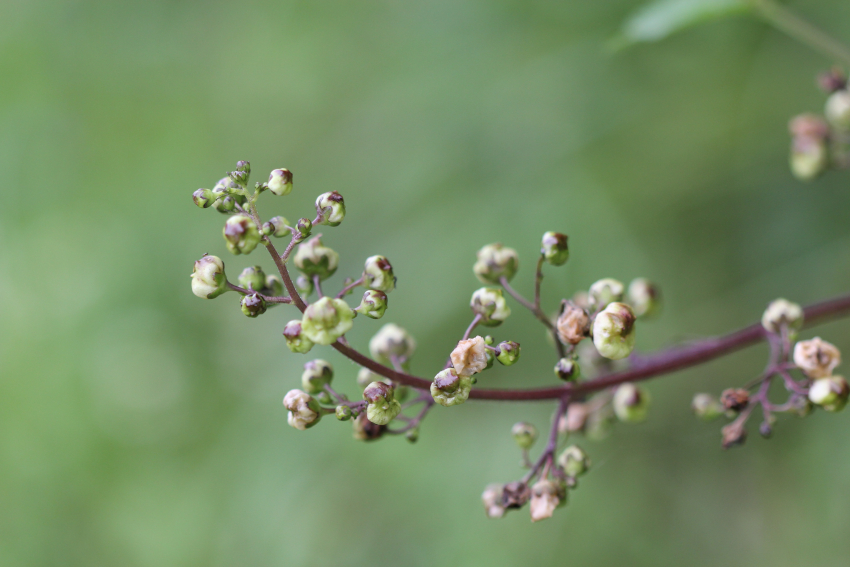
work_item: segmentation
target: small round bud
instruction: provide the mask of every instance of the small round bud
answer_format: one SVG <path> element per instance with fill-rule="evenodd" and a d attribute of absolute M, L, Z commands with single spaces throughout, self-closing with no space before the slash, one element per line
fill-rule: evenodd
<path fill-rule="evenodd" d="M 249 178 L 249 174 L 243 171 L 237 171 L 233 171 L 228 174 L 231 179 L 240 186 L 245 187 L 247 184 Z"/>
<path fill-rule="evenodd" d="M 393 357 L 403 360 L 409 359 L 416 350 L 416 343 L 406 330 L 394 324 L 390 323 L 383 326 L 378 333 L 373 336 L 369 344 L 369 349 L 371 354 L 374 359 L 384 364 L 390 364 Z"/>
<path fill-rule="evenodd" d="M 739 412 L 746 408 L 749 403 L 749 393 L 747 390 L 738 388 L 730 388 L 722 391 L 720 398 L 720 402 L 724 409 L 733 412 Z"/>
<path fill-rule="evenodd" d="M 318 401 L 322 404 L 331 404 L 333 401 L 329 393 L 324 391 L 319 393 L 315 396 Z"/>
<path fill-rule="evenodd" d="M 304 430 L 317 424 L 321 418 L 321 409 L 319 403 L 307 393 L 297 389 L 293 389 L 288 392 L 283 400 L 283 405 L 289 410 L 288 419 L 289 425 L 300 430 Z"/>
<path fill-rule="evenodd" d="M 308 237 L 309 237 L 312 231 L 312 221 L 305 217 L 301 217 L 297 222 L 295 228 L 295 232 L 294 239 L 296 243 L 300 243 Z"/>
<path fill-rule="evenodd" d="M 575 478 L 584 474 L 591 467 L 591 461 L 586 453 L 578 445 L 571 445 L 564 450 L 558 458 L 558 463 L 567 476 Z"/>
<path fill-rule="evenodd" d="M 359 371 L 356 380 L 357 384 L 361 389 L 365 389 L 370 383 L 377 381 L 383 381 L 391 386 L 391 381 L 369 370 L 368 368 L 362 367 Z"/>
<path fill-rule="evenodd" d="M 485 352 L 486 359 L 486 363 L 485 370 L 492 368 L 495 362 L 496 358 L 494 352 L 487 348 Z"/>
<path fill-rule="evenodd" d="M 795 364 L 809 377 L 814 379 L 823 378 L 832 375 L 833 370 L 841 363 L 841 355 L 839 349 L 830 343 L 824 341 L 818 337 L 816 337 L 810 340 L 797 342 L 793 352 L 793 359 Z"/>
<path fill-rule="evenodd" d="M 556 364 L 554 368 L 555 375 L 560 379 L 566 381 L 576 381 L 580 376 L 580 365 L 574 358 L 561 358 Z"/>
<path fill-rule="evenodd" d="M 285 217 L 281 216 L 275 216 L 265 223 L 263 224 L 262 233 L 267 236 L 282 237 L 290 235 L 292 233 L 292 229 L 289 225 L 289 223 Z"/>
<path fill-rule="evenodd" d="M 644 420 L 647 416 L 650 399 L 648 392 L 631 383 L 624 383 L 619 386 L 616 391 L 613 398 L 613 408 L 616 415 L 622 422 L 639 422 Z"/>
<path fill-rule="evenodd" d="M 210 255 L 205 255 L 194 263 L 193 273 L 191 274 L 192 284 L 192 291 L 196 296 L 207 299 L 212 299 L 227 291 L 227 280 L 223 261 L 218 257 Z"/>
<path fill-rule="evenodd" d="M 283 331 L 283 335 L 290 350 L 295 353 L 306 353 L 310 351 L 314 345 L 313 341 L 304 335 L 302 331 L 301 320 L 291 320 L 286 325 Z"/>
<path fill-rule="evenodd" d="M 334 274 L 338 266 L 339 261 L 339 257 L 338 253 L 322 244 L 320 236 L 317 236 L 300 245 L 294 259 L 295 265 L 306 275 L 310 277 L 318 276 L 320 280 L 324 280 Z"/>
<path fill-rule="evenodd" d="M 566 415 L 561 420 L 559 424 L 559 431 L 562 433 L 570 433 L 581 432 L 585 429 L 590 413 L 587 404 L 581 403 L 571 403 L 568 407 Z"/>
<path fill-rule="evenodd" d="M 196 190 L 193 194 L 193 200 L 195 204 L 199 207 L 203 208 L 207 208 L 211 206 L 215 201 L 216 197 L 211 190 L 201 188 Z"/>
<path fill-rule="evenodd" d="M 632 307 L 636 317 L 650 317 L 656 315 L 660 308 L 660 292 L 657 286 L 644 278 L 636 278 L 630 283 L 627 293 L 627 301 Z"/>
<path fill-rule="evenodd" d="M 480 335 L 473 338 L 459 341 L 450 356 L 455 371 L 458 376 L 471 376 L 484 370 L 487 365 L 486 349 L 484 340 Z"/>
<path fill-rule="evenodd" d="M 226 214 L 228 214 L 235 210 L 237 199 L 233 196 L 228 195 L 216 201 L 213 207 L 220 212 Z"/>
<path fill-rule="evenodd" d="M 847 381 L 842 376 L 831 376 L 818 379 L 811 385 L 808 396 L 810 401 L 814 404 L 820 406 L 827 411 L 834 412 L 840 411 L 846 405 L 850 391 Z"/>
<path fill-rule="evenodd" d="M 501 518 L 505 514 L 505 509 L 502 505 L 502 500 L 503 486 L 499 484 L 492 484 L 487 486 L 481 496 L 487 518 Z"/>
<path fill-rule="evenodd" d="M 515 481 L 504 485 L 502 492 L 501 505 L 507 509 L 518 509 L 525 505 L 531 497 L 531 491 L 527 484 L 520 481 Z"/>
<path fill-rule="evenodd" d="M 363 412 L 354 419 L 352 419 L 353 429 L 353 436 L 356 440 L 369 441 L 377 440 L 383 436 L 387 428 L 385 425 L 379 425 L 374 423 L 369 420 L 365 412 Z"/>
<path fill-rule="evenodd" d="M 839 90 L 830 95 L 826 102 L 825 111 L 825 115 L 830 124 L 839 129 L 844 130 L 850 130 L 850 91 L 846 90 Z"/>
<path fill-rule="evenodd" d="M 472 385 L 472 378 L 464 376 L 458 376 L 453 368 L 448 368 L 438 373 L 435 377 L 430 387 L 430 391 L 433 399 L 441 405 L 448 407 L 464 403 L 468 398 Z"/>
<path fill-rule="evenodd" d="M 345 214 L 345 206 L 343 197 L 337 191 L 333 191 L 322 194 L 318 197 L 315 204 L 318 215 L 320 219 L 318 224 L 327 225 L 333 227 L 338 226 L 344 218 Z"/>
<path fill-rule="evenodd" d="M 324 360 L 320 359 L 315 359 L 304 364 L 304 371 L 301 378 L 302 382 L 302 388 L 310 394 L 318 394 L 324 391 L 324 386 L 330 384 L 333 378 L 333 368 L 331 364 Z"/>
<path fill-rule="evenodd" d="M 387 293 L 393 290 L 395 286 L 396 279 L 394 275 L 392 266 L 384 256 L 376 255 L 366 259 L 363 275 L 364 286 L 370 289 L 378 290 Z"/>
<path fill-rule="evenodd" d="M 266 276 L 261 267 L 259 266 L 252 266 L 244 269 L 240 274 L 238 278 L 238 282 L 240 286 L 246 289 L 254 291 L 260 291 L 265 288 Z"/>
<path fill-rule="evenodd" d="M 599 353 L 606 358 L 613 360 L 618 360 L 626 357 L 632 352 L 635 342 L 635 317 L 630 306 L 623 303 L 611 303 L 600 313 L 595 317 L 592 328 L 593 339 L 594 345 Z"/>
<path fill-rule="evenodd" d="M 532 522 L 536 522 L 545 519 L 550 518 L 553 514 L 555 509 L 566 504 L 567 495 L 565 484 L 547 479 L 541 479 L 531 487 L 530 513 Z"/>
<path fill-rule="evenodd" d="M 829 168 L 829 148 L 826 139 L 796 137 L 792 139 L 789 165 L 792 173 L 799 181 L 810 181 L 816 178 Z"/>
<path fill-rule="evenodd" d="M 765 421 L 760 424 L 759 428 L 759 432 L 762 437 L 766 439 L 770 438 L 772 435 L 772 426 L 769 422 Z"/>
<path fill-rule="evenodd" d="M 790 302 L 781 298 L 771 302 L 765 311 L 762 317 L 762 326 L 768 331 L 777 334 L 781 333 L 782 327 L 787 327 L 790 334 L 795 335 L 798 330 L 802 328 L 804 316 L 802 308 L 798 304 Z"/>
<path fill-rule="evenodd" d="M 522 449 L 530 449 L 535 442 L 538 436 L 538 431 L 532 424 L 525 422 L 518 422 L 512 426 L 511 433 L 517 445 Z"/>
<path fill-rule="evenodd" d="M 293 178 L 292 173 L 287 169 L 283 168 L 273 170 L 271 173 L 267 184 L 269 191 L 278 196 L 284 196 L 289 194 L 292 190 Z"/>
<path fill-rule="evenodd" d="M 360 304 L 355 310 L 357 312 L 373 319 L 380 319 L 384 314 L 387 308 L 388 299 L 386 293 L 376 290 L 366 290 Z"/>
<path fill-rule="evenodd" d="M 295 287 L 298 292 L 302 297 L 306 297 L 312 294 L 314 286 L 312 280 L 304 275 L 299 275 L 296 279 L 294 283 Z"/>
<path fill-rule="evenodd" d="M 593 283 L 588 292 L 590 304 L 594 310 L 604 309 L 608 305 L 613 302 L 618 302 L 622 300 L 625 288 L 623 283 L 613 278 L 604 278 Z"/>
<path fill-rule="evenodd" d="M 330 345 L 347 332 L 353 325 L 354 312 L 343 300 L 324 297 L 307 306 L 302 319 L 302 333 L 316 344 L 325 345 Z"/>
<path fill-rule="evenodd" d="M 363 394 L 363 398 L 368 402 L 366 415 L 369 421 L 378 425 L 386 425 L 396 417 L 401 411 L 400 403 L 394 397 L 394 391 L 393 387 L 381 381 L 375 381 L 368 385 Z"/>
<path fill-rule="evenodd" d="M 241 301 L 241 309 L 243 314 L 251 318 L 254 318 L 266 312 L 267 308 L 265 300 L 259 294 L 253 293 L 255 294 L 244 295 Z"/>
<path fill-rule="evenodd" d="M 699 393 L 694 396 L 691 405 L 692 410 L 697 417 L 705 421 L 709 421 L 718 417 L 724 413 L 725 407 L 715 398 L 709 394 L 705 393 Z"/>
<path fill-rule="evenodd" d="M 506 247 L 499 243 L 485 245 L 477 253 L 477 261 L 473 267 L 474 274 L 481 282 L 494 284 L 499 283 L 500 278 L 504 277 L 509 281 L 513 278 L 518 268 L 518 256 L 514 249 Z"/>
<path fill-rule="evenodd" d="M 274 296 L 280 296 L 283 292 L 283 284 L 279 277 L 274 275 L 268 275 L 265 282 L 264 293 L 265 295 Z"/>
<path fill-rule="evenodd" d="M 503 341 L 498 345 L 499 352 L 496 357 L 500 363 L 508 367 L 518 361 L 520 354 L 520 345 L 513 341 Z"/>
<path fill-rule="evenodd" d="M 234 254 L 248 254 L 254 250 L 261 239 L 260 234 L 253 220 L 250 216 L 241 213 L 232 216 L 226 221 L 223 233 L 228 250 Z"/>
<path fill-rule="evenodd" d="M 819 74 L 817 79 L 818 85 L 825 93 L 830 94 L 843 89 L 847 88 L 847 79 L 843 72 L 838 68 L 833 68 L 826 72 Z"/>
<path fill-rule="evenodd" d="M 345 405 L 338 405 L 335 410 L 335 414 L 338 420 L 343 421 L 347 421 L 351 419 L 352 415 L 352 411 L 350 407 Z"/>
<path fill-rule="evenodd" d="M 745 428 L 745 422 L 736 420 L 721 428 L 722 440 L 722 445 L 724 449 L 728 449 L 734 446 L 743 444 L 746 440 L 747 436 L 747 432 Z"/>
<path fill-rule="evenodd" d="M 405 436 L 406 440 L 412 444 L 417 442 L 419 437 L 419 427 L 414 427 L 406 432 Z"/>
<path fill-rule="evenodd" d="M 471 299 L 470 306 L 474 313 L 481 315 L 481 324 L 492 327 L 500 325 L 511 313 L 510 307 L 507 304 L 500 288 L 482 287 L 474 292 Z"/>
<path fill-rule="evenodd" d="M 563 234 L 554 232 L 545 232 L 542 238 L 541 253 L 546 261 L 550 264 L 556 266 L 560 266 L 566 263 L 569 259 L 568 236 Z"/>
<path fill-rule="evenodd" d="M 556 328 L 559 340 L 564 344 L 577 344 L 583 340 L 588 334 L 590 327 L 590 319 L 586 311 L 571 301 L 564 300 L 561 306 L 561 312 L 556 322 Z"/>

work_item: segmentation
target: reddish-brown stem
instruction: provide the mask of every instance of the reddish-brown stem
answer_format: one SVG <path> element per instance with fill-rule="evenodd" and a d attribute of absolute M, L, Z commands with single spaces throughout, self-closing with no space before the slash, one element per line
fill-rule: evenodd
<path fill-rule="evenodd" d="M 559 355 L 562 358 L 566 355 L 565 348 L 559 339 L 554 325 L 540 307 L 539 302 L 539 287 L 542 280 L 542 255 L 537 268 L 535 284 L 535 303 L 530 302 L 512 287 L 504 276 L 500 278 L 499 282 L 508 294 L 527 309 L 532 312 L 539 321 L 544 324 L 551 333 Z"/>
<path fill-rule="evenodd" d="M 346 293 L 363 283 L 363 277 L 361 276 L 360 278 L 352 282 L 343 288 L 337 293 L 335 297 L 339 299 L 340 298 L 344 297 Z"/>
<path fill-rule="evenodd" d="M 287 304 L 291 303 L 291 299 L 289 297 L 275 296 L 267 296 L 255 291 L 243 288 L 234 284 L 227 282 L 228 289 L 241 293 L 245 295 L 256 294 L 264 299 L 268 303 Z"/>

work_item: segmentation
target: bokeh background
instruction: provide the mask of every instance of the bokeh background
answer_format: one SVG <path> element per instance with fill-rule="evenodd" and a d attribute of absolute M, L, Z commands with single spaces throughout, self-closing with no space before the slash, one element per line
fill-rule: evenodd
<path fill-rule="evenodd" d="M 212 185 L 240 159 L 251 159 L 257 180 L 277 166 L 293 170 L 296 188 L 288 198 L 263 197 L 261 215 L 309 216 L 316 194 L 334 189 L 344 194 L 349 213 L 341 227 L 321 231 L 343 258 L 331 289 L 376 252 L 390 257 L 400 281 L 385 319 L 405 326 L 420 341 L 413 372 L 430 377 L 468 323 L 474 252 L 485 243 L 502 240 L 525 258 L 515 286 L 530 293 L 534 256 L 545 229 L 569 233 L 573 257 L 563 269 L 547 269 L 543 296 L 549 306 L 600 278 L 646 276 L 663 284 L 666 303 L 662 318 L 640 326 L 638 347 L 646 350 L 747 325 L 778 295 L 806 303 L 848 291 L 850 244 L 848 174 L 832 173 L 809 185 L 796 182 L 787 171 L 787 120 L 794 114 L 823 108 L 813 77 L 832 63 L 746 15 L 698 27 L 660 42 L 612 52 L 609 41 L 640 1 L 580 2 L 482 0 L 263 2 L 5 0 L 0 8 L 0 168 L 3 174 L 0 243 L 0 564 L 5 566 L 468 565 L 847 565 L 850 512 L 850 414 L 782 419 L 768 443 L 754 434 L 744 449 L 719 450 L 719 423 L 699 423 L 688 412 L 691 394 L 741 384 L 758 374 L 766 356 L 763 346 L 650 384 L 654 406 L 647 423 L 618 427 L 606 441 L 584 443 L 596 466 L 553 519 L 532 526 L 525 510 L 498 521 L 485 519 L 478 496 L 486 484 L 522 475 L 508 429 L 522 418 L 546 430 L 552 404 L 472 403 L 431 413 L 415 446 L 398 437 L 367 445 L 352 440 L 350 426 L 328 419 L 307 433 L 288 428 L 281 397 L 298 384 L 304 356 L 290 354 L 279 333 L 295 311 L 282 306 L 253 321 L 242 316 L 234 293 L 207 303 L 190 292 L 191 263 L 205 252 L 222 255 L 232 276 L 251 263 L 273 268 L 260 249 L 249 257 L 229 257 L 220 234 L 224 216 L 192 205 L 191 191 Z M 553 357 L 531 315 L 518 309 L 497 334 L 523 343 L 521 363 L 484 378 L 490 386 L 551 384 Z M 792 7 L 847 41 L 850 4 L 840 0 L 797 0 Z M 355 367 L 326 348 L 312 351 L 336 364 L 338 388 L 356 396 Z M 850 321 L 821 326 L 817 333 L 850 352 Z M 358 320 L 350 342 L 362 348 L 383 322 Z"/>

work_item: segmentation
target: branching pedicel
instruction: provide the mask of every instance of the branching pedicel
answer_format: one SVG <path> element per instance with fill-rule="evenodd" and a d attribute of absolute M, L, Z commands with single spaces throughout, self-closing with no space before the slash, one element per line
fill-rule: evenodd
<path fill-rule="evenodd" d="M 305 363 L 301 389 L 290 390 L 283 399 L 291 426 L 304 431 L 331 413 L 340 421 L 353 421 L 355 439 L 374 440 L 387 435 L 403 435 L 415 442 L 421 423 L 434 403 L 454 407 L 472 398 L 502 400 L 557 400 L 557 406 L 543 452 L 533 463 L 528 456 L 539 434 L 531 424 L 520 422 L 511 429 L 528 471 L 520 480 L 487 487 L 482 496 L 488 517 L 498 517 L 529 502 L 532 521 L 549 518 L 590 466 L 589 456 L 575 444 L 558 453 L 559 442 L 575 435 L 601 436 L 614 421 L 635 422 L 645 419 L 650 401 L 649 392 L 635 383 L 715 358 L 766 338 L 771 346 L 770 358 L 763 374 L 742 388 L 725 390 L 719 398 L 697 393 L 692 403 L 696 415 L 708 420 L 724 415 L 732 421 L 722 429 L 722 445 L 727 448 L 745 442 L 747 422 L 760 405 L 763 418 L 759 430 L 764 437 L 770 436 L 777 412 L 804 416 L 817 407 L 830 411 L 842 410 L 850 394 L 846 380 L 832 373 L 841 361 L 838 348 L 818 338 L 794 343 L 797 332 L 807 323 L 850 312 L 850 294 L 806 309 L 780 298 L 769 305 L 760 323 L 730 334 L 647 355 L 633 354 L 637 321 L 658 313 L 659 290 L 645 279 L 636 279 L 627 287 L 615 279 L 603 279 L 561 303 L 557 314 L 551 318 L 541 306 L 540 293 L 544 265 L 561 266 L 570 258 L 566 235 L 553 232 L 544 233 L 537 262 L 534 299 L 528 301 L 509 285 L 518 269 L 518 253 L 499 244 L 483 246 L 472 271 L 486 285 L 471 294 L 472 321 L 431 382 L 407 373 L 417 343 L 405 330 L 389 322 L 369 341 L 370 358 L 351 347 L 344 337 L 359 314 L 376 320 L 383 316 L 396 279 L 390 262 L 381 255 L 367 258 L 361 277 L 345 280 L 338 294 L 326 294 L 321 284 L 336 272 L 339 256 L 316 236 L 308 240 L 315 225 L 338 226 L 345 217 L 344 199 L 335 191 L 317 197 L 315 219 L 301 218 L 293 226 L 281 215 L 262 223 L 255 204 L 265 190 L 282 197 L 292 191 L 292 174 L 286 169 L 273 170 L 267 183 L 257 183 L 253 192 L 247 191 L 250 163 L 243 161 L 212 189 L 198 189 L 193 196 L 196 205 L 229 214 L 223 232 L 227 248 L 234 254 L 250 254 L 261 242 L 268 250 L 281 276 L 268 275 L 257 265 L 241 271 L 236 284 L 228 281 L 222 259 L 207 254 L 195 263 L 191 288 L 198 297 L 212 299 L 230 290 L 240 294 L 243 314 L 255 318 L 277 304 L 293 304 L 303 315 L 286 323 L 282 335 L 291 351 L 304 354 L 317 345 L 329 345 L 362 367 L 356 381 L 363 389 L 363 400 L 350 400 L 332 389 L 333 367 L 321 358 Z M 494 390 L 475 387 L 479 376 L 497 361 L 507 367 L 519 361 L 520 344 L 474 334 L 479 327 L 498 327 L 512 314 L 505 293 L 533 314 L 550 332 L 557 351 L 553 372 L 563 383 L 555 387 L 517 390 Z M 769 386 L 776 380 L 786 388 L 787 398 L 779 404 L 768 399 Z M 358 306 L 352 309 L 344 299 L 358 285 L 367 288 Z M 289 271 L 290 256 L 299 243 L 293 262 L 302 275 L 293 281 Z M 271 239 L 290 236 L 283 254 L 279 254 Z M 620 370 L 614 365 L 628 358 L 628 365 Z"/>

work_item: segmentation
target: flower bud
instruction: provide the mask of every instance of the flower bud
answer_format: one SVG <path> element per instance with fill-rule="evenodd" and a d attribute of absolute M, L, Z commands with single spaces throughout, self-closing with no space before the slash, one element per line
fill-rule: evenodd
<path fill-rule="evenodd" d="M 489 287 L 482 287 L 474 292 L 471 299 L 470 306 L 474 313 L 481 315 L 481 324 L 493 327 L 499 325 L 510 315 L 511 311 L 505 300 L 501 289 Z"/>
<path fill-rule="evenodd" d="M 357 384 L 360 388 L 365 390 L 366 387 L 373 382 L 378 381 L 383 381 L 389 385 L 392 385 L 391 381 L 369 370 L 368 368 L 362 367 L 359 371 L 356 380 Z"/>
<path fill-rule="evenodd" d="M 499 243 L 485 245 L 477 253 L 477 261 L 473 267 L 474 274 L 481 282 L 495 284 L 499 283 L 500 278 L 504 277 L 509 281 L 513 278 L 518 268 L 518 256 L 514 249 L 506 247 Z"/>
<path fill-rule="evenodd" d="M 373 319 L 380 319 L 384 314 L 387 308 L 388 300 L 387 296 L 384 292 L 375 290 L 366 290 L 360 304 L 355 310 L 357 312 Z"/>
<path fill-rule="evenodd" d="M 395 285 L 396 279 L 394 275 L 392 266 L 384 256 L 376 255 L 366 259 L 363 275 L 364 286 L 370 289 L 378 290 L 387 293 L 393 290 Z"/>
<path fill-rule="evenodd" d="M 730 388 L 722 391 L 720 398 L 720 402 L 724 409 L 733 412 L 740 412 L 748 406 L 749 402 L 749 393 L 747 390 L 739 388 Z"/>
<path fill-rule="evenodd" d="M 588 334 L 590 326 L 590 319 L 585 310 L 574 303 L 570 301 L 562 301 L 561 312 L 556 322 L 556 328 L 559 340 L 564 344 L 577 344 L 583 340 Z"/>
<path fill-rule="evenodd" d="M 319 403 L 307 393 L 297 389 L 293 389 L 288 392 L 283 400 L 283 405 L 289 410 L 288 419 L 289 425 L 300 430 L 304 430 L 317 424 L 321 418 L 321 409 Z"/>
<path fill-rule="evenodd" d="M 792 139 L 791 151 L 789 159 L 789 163 L 792 174 L 798 179 L 802 181 L 809 181 L 814 179 L 827 170 L 829 166 L 829 148 L 826 139 L 805 138 L 798 137 Z"/>
<path fill-rule="evenodd" d="M 504 485 L 502 492 L 501 503 L 504 508 L 509 509 L 518 509 L 525 505 L 531 496 L 531 491 L 527 485 L 520 481 L 515 481 Z"/>
<path fill-rule="evenodd" d="M 506 366 L 509 366 L 515 363 L 519 359 L 520 353 L 520 345 L 513 341 L 504 341 L 499 344 L 498 349 L 499 351 L 496 357 L 500 363 Z"/>
<path fill-rule="evenodd" d="M 603 309 L 612 302 L 618 302 L 622 300 L 625 288 L 621 281 L 611 278 L 604 278 L 593 283 L 588 291 L 590 304 L 594 310 L 599 310 Z"/>
<path fill-rule="evenodd" d="M 363 394 L 363 398 L 368 402 L 366 415 L 369 421 L 378 425 L 386 425 L 396 417 L 401 411 L 400 403 L 394 397 L 394 387 L 381 381 L 375 381 L 368 385 Z"/>
<path fill-rule="evenodd" d="M 760 424 L 759 429 L 759 434 L 765 439 L 769 439 L 772 435 L 772 422 L 775 421 L 775 417 L 770 421 L 764 421 Z"/>
<path fill-rule="evenodd" d="M 220 213 L 228 213 L 234 210 L 236 204 L 242 205 L 246 203 L 247 199 L 242 188 L 228 176 L 223 178 L 218 181 L 212 190 L 213 195 L 216 200 L 213 205 Z"/>
<path fill-rule="evenodd" d="M 541 479 L 531 487 L 530 513 L 532 522 L 536 522 L 551 517 L 557 507 L 563 506 L 566 502 L 567 495 L 565 486 L 561 483 L 546 479 Z"/>
<path fill-rule="evenodd" d="M 698 393 L 693 398 L 691 406 L 692 410 L 697 417 L 705 421 L 710 421 L 723 414 L 725 410 L 724 406 L 716 399 L 708 393 Z"/>
<path fill-rule="evenodd" d="M 253 293 L 255 294 L 244 295 L 241 301 L 241 309 L 244 315 L 254 318 L 265 313 L 267 309 L 266 301 L 259 294 Z"/>
<path fill-rule="evenodd" d="M 455 371 L 458 376 L 471 376 L 484 370 L 487 364 L 486 349 L 484 340 L 480 335 L 473 338 L 459 341 L 450 356 Z"/>
<path fill-rule="evenodd" d="M 762 317 L 762 325 L 767 331 L 778 334 L 781 333 L 782 328 L 787 326 L 788 330 L 791 335 L 795 335 L 798 330 L 802 328 L 804 317 L 803 310 L 799 305 L 781 298 L 771 302 Z"/>
<path fill-rule="evenodd" d="M 722 445 L 724 449 L 728 449 L 736 445 L 742 445 L 746 440 L 747 436 L 747 432 L 743 421 L 736 420 L 721 428 L 722 440 Z"/>
<path fill-rule="evenodd" d="M 246 172 L 242 171 L 233 171 L 228 174 L 231 179 L 240 186 L 245 187 L 247 184 L 249 176 Z"/>
<path fill-rule="evenodd" d="M 302 297 L 306 297 L 312 294 L 314 285 L 311 279 L 303 275 L 301 275 L 296 278 L 294 284 L 298 292 Z"/>
<path fill-rule="evenodd" d="M 353 325 L 354 312 L 350 308 L 343 300 L 324 297 L 306 307 L 302 320 L 302 332 L 316 344 L 325 345 L 330 345 L 347 332 Z"/>
<path fill-rule="evenodd" d="M 295 228 L 295 232 L 294 239 L 296 243 L 300 243 L 308 237 L 310 236 L 312 229 L 312 221 L 305 217 L 301 217 L 297 222 Z"/>
<path fill-rule="evenodd" d="M 273 296 L 278 296 L 282 295 L 283 291 L 283 284 L 279 277 L 274 275 L 268 275 L 266 278 L 264 290 L 264 295 Z"/>
<path fill-rule="evenodd" d="M 560 379 L 566 381 L 576 381 L 580 376 L 580 365 L 574 358 L 561 358 L 556 364 L 554 368 L 555 375 Z"/>
<path fill-rule="evenodd" d="M 545 232 L 542 238 L 541 253 L 546 261 L 550 264 L 556 266 L 560 266 L 566 263 L 569 258 L 568 237 L 564 234 L 553 232 Z"/>
<path fill-rule="evenodd" d="M 310 351 L 314 344 L 309 338 L 304 335 L 302 331 L 301 320 L 291 320 L 286 325 L 283 331 L 283 335 L 290 350 L 295 353 L 306 353 Z"/>
<path fill-rule="evenodd" d="M 580 432 L 584 430 L 587 423 L 590 411 L 586 403 L 571 403 L 567 409 L 566 415 L 562 417 L 558 427 L 560 433 L 571 433 Z"/>
<path fill-rule="evenodd" d="M 228 214 L 235 210 L 235 207 L 237 202 L 237 198 L 233 196 L 228 195 L 221 198 L 214 203 L 214 208 L 220 212 L 224 214 Z"/>
<path fill-rule="evenodd" d="M 419 436 L 419 427 L 414 427 L 406 432 L 405 437 L 408 442 L 413 443 L 417 443 Z"/>
<path fill-rule="evenodd" d="M 241 213 L 232 216 L 227 220 L 223 232 L 228 250 L 234 254 L 248 254 L 254 250 L 261 239 L 260 234 L 253 220 L 250 216 Z"/>
<path fill-rule="evenodd" d="M 558 463 L 567 476 L 575 478 L 584 474 L 591 467 L 591 462 L 587 454 L 577 445 L 571 445 L 562 452 L 558 459 Z"/>
<path fill-rule="evenodd" d="M 433 399 L 441 405 L 448 407 L 464 403 L 468 398 L 472 385 L 472 378 L 464 376 L 458 376 L 454 368 L 448 368 L 438 373 L 435 377 L 430 387 L 430 391 Z"/>
<path fill-rule="evenodd" d="M 818 85 L 825 93 L 830 94 L 843 89 L 847 88 L 847 79 L 843 72 L 838 68 L 833 68 L 828 71 L 822 73 L 818 75 Z"/>
<path fill-rule="evenodd" d="M 392 323 L 388 323 L 381 328 L 377 334 L 372 337 L 369 344 L 369 349 L 371 354 L 374 359 L 384 364 L 390 364 L 393 357 L 403 360 L 411 358 L 416 349 L 416 343 L 406 330 Z"/>
<path fill-rule="evenodd" d="M 267 236 L 282 237 L 290 235 L 292 233 L 292 229 L 289 225 L 289 223 L 285 217 L 281 216 L 275 216 L 265 223 L 263 224 L 262 233 Z"/>
<path fill-rule="evenodd" d="M 492 518 L 500 518 L 505 514 L 505 509 L 502 505 L 502 500 L 503 486 L 499 484 L 492 484 L 487 486 L 481 496 L 487 517 Z"/>
<path fill-rule="evenodd" d="M 343 197 L 337 191 L 333 191 L 322 194 L 318 197 L 315 204 L 318 215 L 320 219 L 318 224 L 327 225 L 333 227 L 338 226 L 344 218 L 345 214 L 345 206 Z"/>
<path fill-rule="evenodd" d="M 660 292 L 657 286 L 644 278 L 636 278 L 630 283 L 627 293 L 627 302 L 632 307 L 636 317 L 649 317 L 657 314 L 660 307 Z"/>
<path fill-rule="evenodd" d="M 193 194 L 193 200 L 195 204 L 199 207 L 204 208 L 208 208 L 215 202 L 216 198 L 212 191 L 208 189 L 198 188 Z"/>
<path fill-rule="evenodd" d="M 841 355 L 839 349 L 830 343 L 824 341 L 818 337 L 816 337 L 810 340 L 797 342 L 794 349 L 793 356 L 794 363 L 810 378 L 816 379 L 826 377 L 832 375 L 833 370 L 841 363 Z"/>
<path fill-rule="evenodd" d="M 333 367 L 327 361 L 320 359 L 315 359 L 304 364 L 304 371 L 301 378 L 302 382 L 302 387 L 308 394 L 318 394 L 324 391 L 324 386 L 330 384 L 333 378 Z"/>
<path fill-rule="evenodd" d="M 324 280 L 331 276 L 336 271 L 339 261 L 339 257 L 338 253 L 322 244 L 320 236 L 317 236 L 300 245 L 294 259 L 295 265 L 306 275 L 310 277 L 318 276 L 320 280 Z"/>
<path fill-rule="evenodd" d="M 820 406 L 827 411 L 834 412 L 840 411 L 846 405 L 850 391 L 847 381 L 842 376 L 828 376 L 814 381 L 809 390 L 808 396 L 810 401 L 815 404 Z"/>
<path fill-rule="evenodd" d="M 193 273 L 191 274 L 192 284 L 192 290 L 195 295 L 202 298 L 211 299 L 216 297 L 227 291 L 227 280 L 223 261 L 218 257 L 210 255 L 204 255 L 202 258 L 194 263 Z"/>
<path fill-rule="evenodd" d="M 648 392 L 631 383 L 624 383 L 619 386 L 616 391 L 613 398 L 613 408 L 616 415 L 622 422 L 639 422 L 644 420 L 647 416 L 650 399 Z"/>
<path fill-rule="evenodd" d="M 339 421 L 347 421 L 351 419 L 352 415 L 352 411 L 350 407 L 345 405 L 338 405 L 335 409 L 335 415 Z"/>
<path fill-rule="evenodd" d="M 367 415 L 364 411 L 354 419 L 352 419 L 353 429 L 353 436 L 356 440 L 369 441 L 373 441 L 382 437 L 387 429 L 385 425 L 379 425 L 372 422 L 368 419 Z"/>
<path fill-rule="evenodd" d="M 830 124 L 839 129 L 844 130 L 850 130 L 850 91 L 846 90 L 839 90 L 830 95 L 826 102 L 825 115 Z"/>
<path fill-rule="evenodd" d="M 608 359 L 617 360 L 627 357 L 633 350 L 635 342 L 635 332 L 634 328 L 635 318 L 631 308 L 626 303 L 611 303 L 594 318 L 592 330 L 594 345 L 600 354 Z"/>
<path fill-rule="evenodd" d="M 253 291 L 260 291 L 265 288 L 266 276 L 261 267 L 259 266 L 252 266 L 244 269 L 239 275 L 238 280 L 239 285 L 244 288 Z"/>
<path fill-rule="evenodd" d="M 522 449 L 530 449 L 535 442 L 538 436 L 538 431 L 532 424 L 525 422 L 518 422 L 512 426 L 511 433 L 517 445 Z"/>
<path fill-rule="evenodd" d="M 284 196 L 289 194 L 292 190 L 293 178 L 292 173 L 287 169 L 283 168 L 281 169 L 276 169 L 271 172 L 267 185 L 269 190 L 274 194 L 278 196 Z"/>

